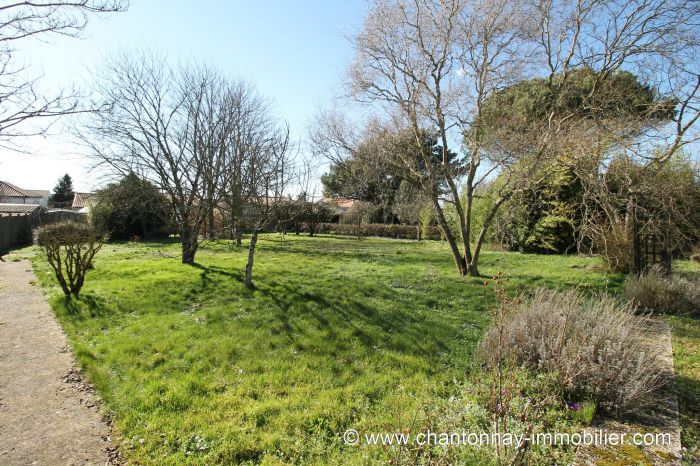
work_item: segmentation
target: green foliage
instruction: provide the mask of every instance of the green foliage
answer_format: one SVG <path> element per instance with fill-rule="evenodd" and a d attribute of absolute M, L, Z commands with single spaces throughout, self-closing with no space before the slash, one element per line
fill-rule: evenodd
<path fill-rule="evenodd" d="M 500 213 L 501 219 L 508 218 L 507 224 L 501 226 L 513 232 L 507 245 L 509 249 L 526 252 L 561 253 L 569 251 L 575 247 L 575 232 L 580 216 L 578 212 L 583 195 L 583 187 L 576 177 L 572 168 L 563 163 L 556 161 L 545 165 L 532 175 L 536 181 L 530 185 L 529 189 L 515 193 L 502 209 Z"/>
<path fill-rule="evenodd" d="M 382 210 L 375 220 L 379 222 L 391 223 L 394 218 L 400 216 L 402 209 L 396 205 L 410 203 L 409 195 L 413 196 L 413 202 L 422 203 L 421 196 L 430 194 L 422 191 L 411 171 L 420 172 L 426 171 L 426 162 L 422 154 L 429 154 L 428 163 L 438 165 L 442 163 L 442 149 L 436 137 L 427 131 L 423 131 L 423 148 L 419 146 L 411 132 L 407 131 L 400 134 L 383 134 L 382 138 L 374 135 L 354 149 L 352 157 L 340 163 L 331 164 L 329 171 L 321 177 L 325 197 L 344 198 L 370 202 Z M 448 155 L 448 163 L 457 163 L 457 155 L 451 152 Z M 437 185 L 431 189 L 442 190 L 441 181 L 437 179 Z"/>
<path fill-rule="evenodd" d="M 608 188 L 617 201 L 617 208 L 622 216 L 627 213 L 628 201 L 633 201 L 640 224 L 647 233 L 667 234 L 676 254 L 689 254 L 694 244 L 700 240 L 700 167 L 689 155 L 678 152 L 667 163 L 648 166 L 644 163 L 621 154 L 612 159 L 607 170 Z"/>
<path fill-rule="evenodd" d="M 551 83 L 545 79 L 533 79 L 521 82 L 495 93 L 485 103 L 481 120 L 475 125 L 487 150 L 515 152 L 524 158 L 543 149 L 537 142 L 547 130 L 551 115 L 555 121 L 565 120 L 567 125 L 576 128 L 590 121 L 600 125 L 610 121 L 612 126 L 624 128 L 626 138 L 634 138 L 642 128 L 668 121 L 674 116 L 675 101 L 660 101 L 653 88 L 639 81 L 635 75 L 627 72 L 618 72 L 609 76 L 601 76 L 588 69 L 575 69 L 567 77 L 555 76 Z M 566 252 L 576 246 L 575 236 L 581 221 L 581 205 L 583 201 L 583 186 L 577 175 L 575 162 L 567 152 L 567 141 L 554 148 L 549 148 L 549 159 L 533 173 L 529 172 L 521 176 L 528 181 L 526 190 L 517 192 L 501 210 L 495 222 L 499 230 L 496 235 L 511 249 L 529 252 Z"/>
<path fill-rule="evenodd" d="M 420 238 L 418 238 L 418 232 L 417 227 L 413 225 L 391 224 L 384 224 L 362 223 L 360 226 L 361 236 L 372 236 L 399 239 L 405 239 L 438 240 L 442 239 L 442 233 L 438 226 L 434 226 L 420 227 Z M 358 224 L 348 223 L 326 223 L 318 225 L 318 232 L 323 233 L 342 236 L 357 236 L 358 228 Z"/>
<path fill-rule="evenodd" d="M 588 69 L 581 68 L 571 71 L 565 80 L 562 76 L 555 76 L 551 84 L 547 79 L 537 78 L 523 81 L 497 92 L 485 102 L 482 112 L 482 117 L 476 126 L 487 146 L 501 142 L 510 135 L 527 134 L 545 126 L 552 113 L 556 119 L 573 116 L 573 122 L 584 120 L 603 120 L 607 119 L 648 122 L 669 120 L 675 115 L 676 101 L 659 101 L 656 93 L 652 87 L 639 81 L 635 75 L 623 70 L 609 76 L 602 76 Z"/>
<path fill-rule="evenodd" d="M 110 184 L 95 194 L 96 201 L 90 213 L 90 220 L 94 227 L 101 231 L 109 232 L 111 238 L 115 239 L 148 238 L 161 236 L 167 234 L 170 217 L 170 209 L 167 199 L 158 189 L 155 185 L 131 173 L 122 178 L 119 182 Z"/>
<path fill-rule="evenodd" d="M 54 188 L 53 193 L 49 196 L 48 203 L 50 207 L 61 208 L 70 208 L 73 200 L 74 194 L 71 177 L 66 173 L 64 176 L 60 178 L 57 184 Z"/>
<path fill-rule="evenodd" d="M 466 383 L 473 373 L 474 349 L 488 323 L 493 297 L 484 292 L 481 280 L 456 277 L 445 243 L 327 237 L 288 236 L 284 242 L 273 234 L 261 235 L 256 254 L 256 292 L 243 287 L 242 276 L 247 254 L 243 249 L 230 252 L 226 242 L 202 245 L 196 267 L 179 263 L 177 242 L 105 244 L 72 314 L 65 305 L 43 261 L 36 257 L 33 263 L 41 284 L 55 298 L 51 301 L 79 360 L 105 402 L 105 409 L 114 413 L 116 442 L 126 446 L 121 451 L 130 463 L 205 464 L 271 463 L 358 464 L 389 461 L 391 453 L 380 447 L 348 447 L 338 437 L 349 427 L 362 432 L 385 432 L 390 425 L 405 425 L 422 407 L 450 403 L 455 380 Z M 481 262 L 485 273 L 505 272 L 514 292 L 535 286 L 577 286 L 587 290 L 619 287 L 622 278 L 591 269 L 601 265 L 595 258 L 526 255 L 485 251 Z"/>
<path fill-rule="evenodd" d="M 421 238 L 426 239 L 430 238 L 430 232 L 431 226 L 434 221 L 434 214 L 433 207 L 429 205 L 423 205 L 418 212 L 418 216 L 419 224 L 421 231 Z"/>
<path fill-rule="evenodd" d="M 333 211 L 330 206 L 322 202 L 315 202 L 307 200 L 304 192 L 298 198 L 294 205 L 294 211 L 292 215 L 298 231 L 301 225 L 304 225 L 310 236 L 315 234 L 319 225 L 326 222 L 330 221 L 333 216 Z"/>

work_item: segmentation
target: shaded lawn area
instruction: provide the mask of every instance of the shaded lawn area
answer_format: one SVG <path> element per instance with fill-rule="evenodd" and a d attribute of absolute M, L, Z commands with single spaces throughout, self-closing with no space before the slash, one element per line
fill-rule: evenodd
<path fill-rule="evenodd" d="M 382 455 L 382 448 L 366 449 L 344 445 L 339 434 L 348 429 L 383 432 L 400 417 L 417 411 L 422 404 L 450 396 L 457 381 L 464 381 L 473 365 L 475 347 L 487 323 L 494 296 L 482 279 L 458 277 L 445 243 L 436 242 L 291 236 L 264 235 L 259 242 L 254 273 L 255 291 L 246 290 L 241 280 L 248 249 L 230 248 L 226 242 L 210 243 L 199 251 L 195 267 L 179 263 L 179 245 L 173 242 L 107 244 L 98 256 L 77 306 L 70 310 L 61 299 L 44 261 L 37 254 L 32 262 L 41 281 L 54 295 L 52 302 L 79 359 L 111 411 L 123 440 L 122 453 L 128 460 L 143 463 L 184 463 L 297 462 L 357 464 Z M 504 273 L 512 292 L 539 286 L 577 287 L 590 291 L 619 289 L 623 277 L 603 273 L 598 259 L 485 251 L 480 268 L 486 274 Z"/>
<path fill-rule="evenodd" d="M 680 418 L 682 433 L 682 444 L 687 450 L 684 456 L 685 464 L 700 464 L 700 320 L 692 317 L 672 317 L 671 321 L 674 337 L 674 359 L 676 374 L 676 383 L 678 391 Z"/>

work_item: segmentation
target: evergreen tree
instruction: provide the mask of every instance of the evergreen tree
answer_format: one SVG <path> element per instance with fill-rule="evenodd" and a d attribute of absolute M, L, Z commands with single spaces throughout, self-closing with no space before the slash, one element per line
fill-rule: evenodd
<path fill-rule="evenodd" d="M 50 207 L 63 208 L 70 208 L 73 200 L 74 194 L 71 177 L 67 173 L 62 177 L 59 180 L 53 191 L 53 193 L 49 198 L 48 202 Z"/>
<path fill-rule="evenodd" d="M 541 149 L 522 141 L 538 141 L 537 135 L 544 131 L 548 124 L 548 117 L 553 111 L 559 121 L 567 118 L 572 128 L 588 126 L 595 129 L 607 126 L 620 128 L 619 133 L 631 140 L 651 122 L 668 122 L 674 115 L 675 100 L 660 100 L 653 88 L 631 73 L 622 71 L 604 78 L 587 69 L 576 69 L 571 72 L 565 84 L 555 94 L 546 79 L 533 79 L 520 82 L 495 93 L 485 102 L 481 120 L 475 127 L 481 132 L 486 147 L 496 151 L 519 151 L 522 158 L 527 159 L 530 153 Z M 507 235 L 498 234 L 502 239 L 507 236 L 506 247 L 527 252 L 568 252 L 576 246 L 576 232 L 582 218 L 583 186 L 576 169 L 577 161 L 563 136 L 559 146 L 548 155 L 548 161 L 529 176 L 532 181 L 527 189 L 516 192 L 499 213 L 496 223 L 502 223 L 502 232 L 508 231 Z M 562 76 L 554 76 L 555 81 L 562 80 Z M 594 86 L 599 86 L 597 92 L 593 91 Z"/>

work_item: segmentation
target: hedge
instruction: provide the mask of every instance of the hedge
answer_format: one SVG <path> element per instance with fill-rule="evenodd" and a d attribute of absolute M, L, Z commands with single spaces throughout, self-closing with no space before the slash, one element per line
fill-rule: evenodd
<path fill-rule="evenodd" d="M 411 225 L 389 224 L 361 224 L 361 236 L 372 236 L 402 239 L 417 239 L 418 235 L 418 227 Z M 352 224 L 322 223 L 317 226 L 316 233 L 346 236 L 358 236 L 358 228 L 357 224 Z M 433 226 L 429 226 L 427 233 L 427 238 L 421 239 L 438 240 L 442 239 L 440 228 Z"/>

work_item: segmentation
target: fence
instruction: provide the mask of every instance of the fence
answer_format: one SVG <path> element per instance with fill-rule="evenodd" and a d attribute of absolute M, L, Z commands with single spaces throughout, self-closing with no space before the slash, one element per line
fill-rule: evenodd
<path fill-rule="evenodd" d="M 28 215 L 30 214 L 6 216 L 0 216 L 0 252 L 4 251 L 12 247 L 21 246 L 32 244 L 33 238 L 33 229 L 43 225 L 46 225 L 63 221 L 68 221 L 87 222 L 87 215 L 81 213 L 69 211 L 54 211 Z"/>
<path fill-rule="evenodd" d="M 633 211 L 633 246 L 632 244 L 633 268 L 635 273 L 642 273 L 651 267 L 657 265 L 666 273 L 670 274 L 672 265 L 672 252 L 670 246 L 670 218 L 664 221 L 657 218 L 649 218 L 635 208 Z"/>
<path fill-rule="evenodd" d="M 71 211 L 49 211 L 40 213 L 35 219 L 32 226 L 36 227 L 64 221 L 87 222 L 87 214 Z"/>
<path fill-rule="evenodd" d="M 26 215 L 0 216 L 0 252 L 14 246 L 30 244 L 32 240 L 32 216 Z"/>

